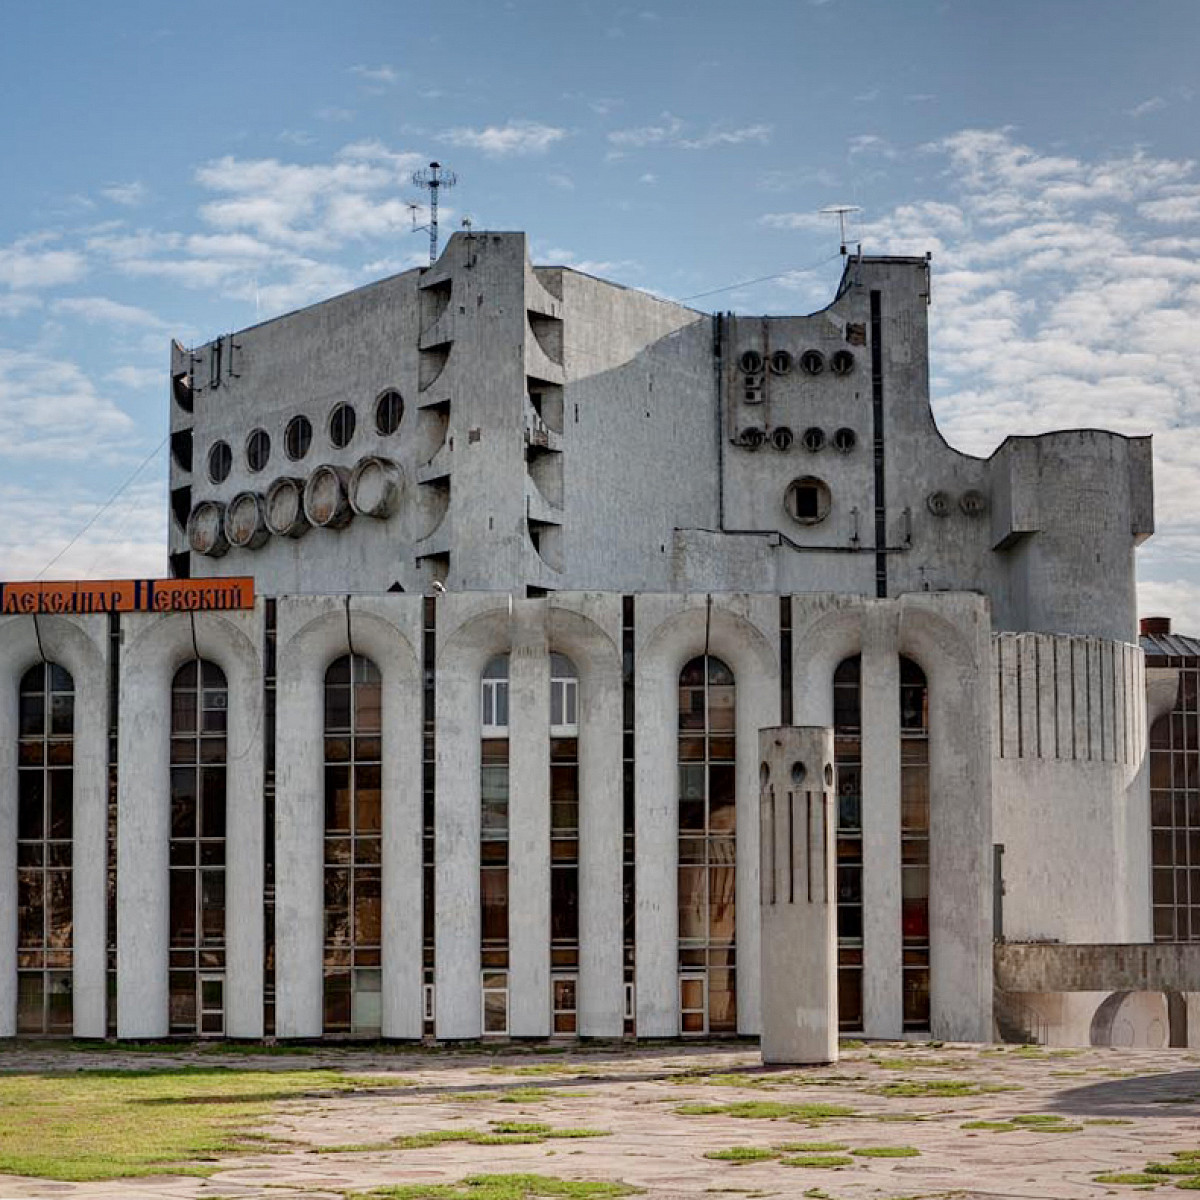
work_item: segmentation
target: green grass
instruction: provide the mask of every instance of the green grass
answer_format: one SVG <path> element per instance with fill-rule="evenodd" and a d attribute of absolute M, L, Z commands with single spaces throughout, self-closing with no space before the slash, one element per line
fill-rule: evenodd
<path fill-rule="evenodd" d="M 557 1098 L 579 1097 L 587 1093 L 546 1088 L 535 1086 L 507 1088 L 497 1099 L 502 1103 L 511 1103 L 515 1104 L 540 1102 Z"/>
<path fill-rule="evenodd" d="M 722 1115 L 736 1118 L 755 1119 L 777 1119 L 782 1118 L 808 1120 L 815 1119 L 854 1117 L 858 1114 L 854 1109 L 843 1105 L 816 1103 L 788 1103 L 773 1101 L 741 1101 L 723 1104 L 683 1104 L 674 1109 L 677 1114 L 686 1116 L 707 1115 Z"/>
<path fill-rule="evenodd" d="M 767 1160 L 777 1157 L 779 1152 L 771 1149 L 745 1146 L 736 1146 L 721 1150 L 707 1152 L 703 1155 L 706 1159 L 742 1163 Z"/>
<path fill-rule="evenodd" d="M 886 1084 L 876 1090 L 881 1095 L 899 1097 L 964 1097 L 1015 1090 L 1020 1090 L 1010 1085 L 988 1085 L 969 1080 L 953 1079 L 935 1079 L 933 1080 L 901 1080 Z"/>
<path fill-rule="evenodd" d="M 1002 1133 L 1024 1130 L 1048 1133 L 1070 1133 L 1082 1131 L 1084 1125 L 1068 1123 L 1062 1116 L 1046 1114 L 1022 1114 L 999 1120 L 979 1120 L 966 1122 L 959 1128 L 968 1129 L 979 1129 Z"/>
<path fill-rule="evenodd" d="M 532 1065 L 518 1066 L 496 1065 L 475 1069 L 476 1073 L 496 1074 L 514 1076 L 552 1076 L 571 1075 L 574 1065 L 566 1063 L 541 1063 Z"/>
<path fill-rule="evenodd" d="M 532 1200 L 543 1197 L 566 1197 L 578 1200 L 628 1196 L 640 1190 L 621 1183 L 605 1182 L 579 1182 L 532 1174 L 505 1174 L 501 1175 L 471 1175 L 456 1184 L 430 1184 L 400 1185 L 380 1188 L 367 1193 L 346 1193 L 347 1200 L 365 1200 L 369 1197 L 386 1197 L 390 1200 Z"/>
<path fill-rule="evenodd" d="M 889 1146 L 863 1147 L 853 1150 L 851 1154 L 858 1157 L 879 1158 L 896 1158 L 915 1157 L 920 1155 L 920 1151 L 914 1146 Z"/>
<path fill-rule="evenodd" d="M 1107 1173 L 1094 1176 L 1094 1181 L 1098 1183 L 1110 1183 L 1135 1185 L 1158 1184 L 1163 1182 L 1162 1177 L 1136 1172 L 1128 1172 L 1126 1173 Z"/>
<path fill-rule="evenodd" d="M 832 1153 L 844 1151 L 848 1148 L 843 1143 L 825 1142 L 790 1142 L 781 1144 L 775 1148 L 780 1152 L 795 1153 Z"/>
<path fill-rule="evenodd" d="M 841 1155 L 803 1155 L 792 1157 L 785 1157 L 780 1160 L 781 1165 L 800 1168 L 833 1168 L 853 1165 L 853 1158 Z"/>
<path fill-rule="evenodd" d="M 277 1101 L 379 1086 L 380 1080 L 358 1078 L 331 1070 L 265 1071 L 206 1066 L 144 1070 L 88 1070 L 58 1073 L 0 1073 L 0 1172 L 66 1181 L 100 1180 L 159 1174 L 211 1174 L 215 1167 L 205 1165 L 240 1149 L 241 1135 Z"/>
<path fill-rule="evenodd" d="M 1134 1123 L 1131 1119 L 1115 1118 L 1092 1118 L 1084 1120 L 1083 1125 L 1108 1126 L 1116 1126 L 1133 1124 Z"/>
<path fill-rule="evenodd" d="M 571 1139 L 609 1136 L 609 1131 L 578 1127 L 555 1128 L 542 1123 L 507 1121 L 493 1121 L 490 1130 L 449 1129 L 400 1136 L 387 1143 L 385 1149 L 408 1150 L 426 1148 L 447 1143 L 463 1143 L 475 1145 L 525 1144 L 538 1144 L 551 1139 Z M 326 1148 L 325 1153 L 334 1151 Z"/>

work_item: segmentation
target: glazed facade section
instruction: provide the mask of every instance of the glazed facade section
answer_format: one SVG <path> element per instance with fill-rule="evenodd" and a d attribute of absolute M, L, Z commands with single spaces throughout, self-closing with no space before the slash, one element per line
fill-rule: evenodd
<path fill-rule="evenodd" d="M 885 602 L 833 596 L 694 596 L 578 594 L 531 600 L 488 594 L 437 597 L 277 597 L 243 613 L 4 620 L 1 683 L 11 697 L 0 730 L 6 845 L 22 866 L 6 888 L 0 1005 L 4 1033 L 316 1037 L 680 1036 L 759 1029 L 758 734 L 790 706 L 794 720 L 835 729 L 841 770 L 838 887 L 844 1027 L 884 1037 L 922 1029 L 944 1038 L 990 1036 L 992 779 L 989 667 L 994 652 L 983 600 L 965 595 L 913 596 Z M 110 764 L 103 732 L 112 729 L 119 753 Z M 433 755 L 422 749 L 431 704 Z M 631 745 L 624 735 L 627 704 L 635 711 Z M 112 840 L 119 870 L 105 869 Z M 622 848 L 633 845 L 629 879 Z"/>

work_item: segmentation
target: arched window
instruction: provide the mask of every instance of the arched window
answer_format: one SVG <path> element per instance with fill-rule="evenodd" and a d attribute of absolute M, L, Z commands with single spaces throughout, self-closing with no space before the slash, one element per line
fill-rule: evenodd
<path fill-rule="evenodd" d="M 903 1026 L 906 1030 L 928 1030 L 930 1022 L 929 881 L 929 823 L 928 690 L 925 675 L 915 661 L 900 658 L 901 793 L 901 906 Z M 835 672 L 833 685 L 836 759 L 838 774 L 838 831 L 837 835 L 839 1028 L 845 1032 L 863 1029 L 863 919 L 861 657 L 843 660 Z"/>
<path fill-rule="evenodd" d="M 17 956 L 18 978 L 17 1032 L 21 1035 L 71 1034 L 72 1028 L 72 949 L 73 945 L 72 874 L 74 687 L 71 675 L 55 663 L 42 663 L 26 671 L 19 684 L 17 857 L 18 873 Z"/>
<path fill-rule="evenodd" d="M 560 653 L 552 653 L 550 696 L 551 899 L 552 1008 L 554 1034 L 575 1034 L 577 1030 L 579 945 L 579 766 L 578 743 L 578 674 L 572 661 Z"/>
<path fill-rule="evenodd" d="M 735 896 L 736 867 L 735 684 L 733 673 L 720 659 L 699 656 L 685 665 L 679 679 L 679 791 L 678 896 L 680 1029 L 685 1035 L 736 1031 Z"/>
<path fill-rule="evenodd" d="M 915 662 L 905 657 L 900 658 L 901 768 L 901 878 L 903 957 L 903 1020 L 905 1029 L 926 1030 L 930 1024 L 929 869 L 930 820 L 930 793 L 928 688 L 925 674 Z"/>
<path fill-rule="evenodd" d="M 834 675 L 834 706 L 835 754 L 838 788 L 836 856 L 837 862 L 838 1012 L 839 1030 L 859 1033 L 863 1028 L 863 880 L 861 733 L 861 658 L 856 656 L 842 661 Z"/>
<path fill-rule="evenodd" d="M 488 662 L 481 680 L 480 865 L 482 1030 L 485 1035 L 507 1035 L 508 1029 L 509 912 L 508 908 L 509 818 L 508 655 L 500 655 Z"/>
<path fill-rule="evenodd" d="M 177 669 L 171 688 L 170 791 L 171 806 L 169 916 L 169 1032 L 218 1036 L 224 1033 L 226 795 L 228 691 L 225 675 L 214 663 L 194 659 Z"/>
<path fill-rule="evenodd" d="M 382 1023 L 381 964 L 381 865 L 382 843 L 381 779 L 381 720 L 382 684 L 379 670 L 371 660 L 356 654 L 339 657 L 327 669 L 325 679 L 324 996 L 324 1028 L 326 1032 L 378 1037 Z"/>

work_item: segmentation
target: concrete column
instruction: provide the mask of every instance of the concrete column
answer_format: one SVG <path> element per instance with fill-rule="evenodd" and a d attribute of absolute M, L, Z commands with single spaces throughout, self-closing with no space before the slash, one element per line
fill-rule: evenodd
<path fill-rule="evenodd" d="M 833 732 L 830 727 L 785 727 L 761 728 L 758 737 L 760 772 L 760 855 L 762 1057 L 765 1063 L 813 1064 L 837 1061 L 838 1047 L 837 960 L 833 799 L 836 793 Z"/>
<path fill-rule="evenodd" d="M 464 652 L 439 659 L 436 702 L 436 756 L 437 788 L 435 825 L 436 847 L 435 880 L 436 1002 L 436 1036 L 440 1039 L 474 1039 L 481 1034 L 480 792 L 480 683 L 474 655 Z"/>
<path fill-rule="evenodd" d="M 117 921 L 118 1037 L 131 1039 L 158 1038 L 168 1035 L 168 1008 L 170 780 L 169 767 L 170 662 L 163 655 L 131 653 L 122 661 L 120 688 Z"/>
<path fill-rule="evenodd" d="M 276 1034 L 283 1038 L 320 1037 L 323 1031 L 324 847 L 324 782 L 323 777 L 324 661 L 306 664 L 297 653 L 289 653 L 281 637 L 277 692 L 277 728 L 287 733 L 277 741 L 275 834 L 276 838 Z"/>
<path fill-rule="evenodd" d="M 550 975 L 550 846 L 549 743 L 550 694 L 549 651 L 546 636 L 544 602 L 526 601 L 515 604 L 509 670 L 509 964 L 509 1031 L 513 1037 L 542 1037 L 550 1034 L 551 1014 Z"/>
<path fill-rule="evenodd" d="M 901 890 L 899 661 L 897 651 L 897 619 L 893 607 L 873 604 L 864 610 L 861 679 L 864 964 L 863 971 L 864 1032 L 870 1037 L 900 1038 L 903 1026 Z"/>
<path fill-rule="evenodd" d="M 624 1025 L 623 906 L 622 680 L 615 652 L 607 670 L 599 663 L 575 663 L 580 670 L 579 729 L 580 844 L 579 848 L 580 958 L 578 997 L 578 1028 L 581 1036 L 612 1038 L 621 1037 Z"/>

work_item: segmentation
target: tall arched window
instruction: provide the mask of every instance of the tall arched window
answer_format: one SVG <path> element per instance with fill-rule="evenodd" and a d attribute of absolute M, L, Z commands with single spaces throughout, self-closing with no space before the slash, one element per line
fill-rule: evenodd
<path fill-rule="evenodd" d="M 327 669 L 325 680 L 324 1028 L 327 1033 L 379 1036 L 382 1022 L 381 943 L 381 863 L 382 841 L 381 782 L 381 719 L 382 685 L 379 670 L 371 660 L 356 654 L 338 657 Z"/>
<path fill-rule="evenodd" d="M 500 655 L 489 661 L 481 679 L 481 770 L 480 779 L 481 829 L 480 862 L 482 1023 L 483 1035 L 506 1035 L 508 1028 L 509 911 L 508 907 L 509 761 L 508 721 L 509 655 Z"/>
<path fill-rule="evenodd" d="M 859 1033 L 863 1028 L 863 897 L 862 884 L 863 854 L 862 837 L 860 656 L 842 661 L 834 675 L 835 756 L 838 787 L 836 856 L 837 862 L 838 1006 L 839 1030 Z"/>
<path fill-rule="evenodd" d="M 579 766 L 578 743 L 578 674 L 572 661 L 560 653 L 552 653 L 550 695 L 551 898 L 551 940 L 553 1033 L 574 1035 L 577 1031 L 579 944 Z"/>
<path fill-rule="evenodd" d="M 171 694 L 170 789 L 171 806 L 169 916 L 169 1032 L 218 1036 L 224 1033 L 226 795 L 228 690 L 224 673 L 212 662 L 193 660 L 180 667 L 173 678 Z"/>
<path fill-rule="evenodd" d="M 925 675 L 915 661 L 900 658 L 901 793 L 901 908 L 903 1027 L 907 1030 L 928 1030 L 930 1018 L 929 883 L 929 819 L 928 690 Z M 837 845 L 839 1028 L 846 1032 L 863 1029 L 863 919 L 861 657 L 843 660 L 834 674 L 834 724 L 839 796 Z"/>
<path fill-rule="evenodd" d="M 71 674 L 55 663 L 42 663 L 26 671 L 19 684 L 17 865 L 18 875 L 17 955 L 18 985 L 17 1031 L 21 1034 L 70 1034 L 72 1030 L 72 949 L 73 945 L 72 874 L 74 689 Z"/>
<path fill-rule="evenodd" d="M 736 871 L 735 676 L 721 659 L 701 656 L 687 662 L 679 677 L 679 788 L 678 895 L 680 1031 L 686 1034 L 736 1032 L 735 893 Z"/>
<path fill-rule="evenodd" d="M 901 878 L 903 957 L 903 1020 L 905 1029 L 924 1030 L 930 1027 L 929 873 L 930 799 L 928 688 L 925 674 L 914 661 L 900 658 L 901 769 Z"/>

